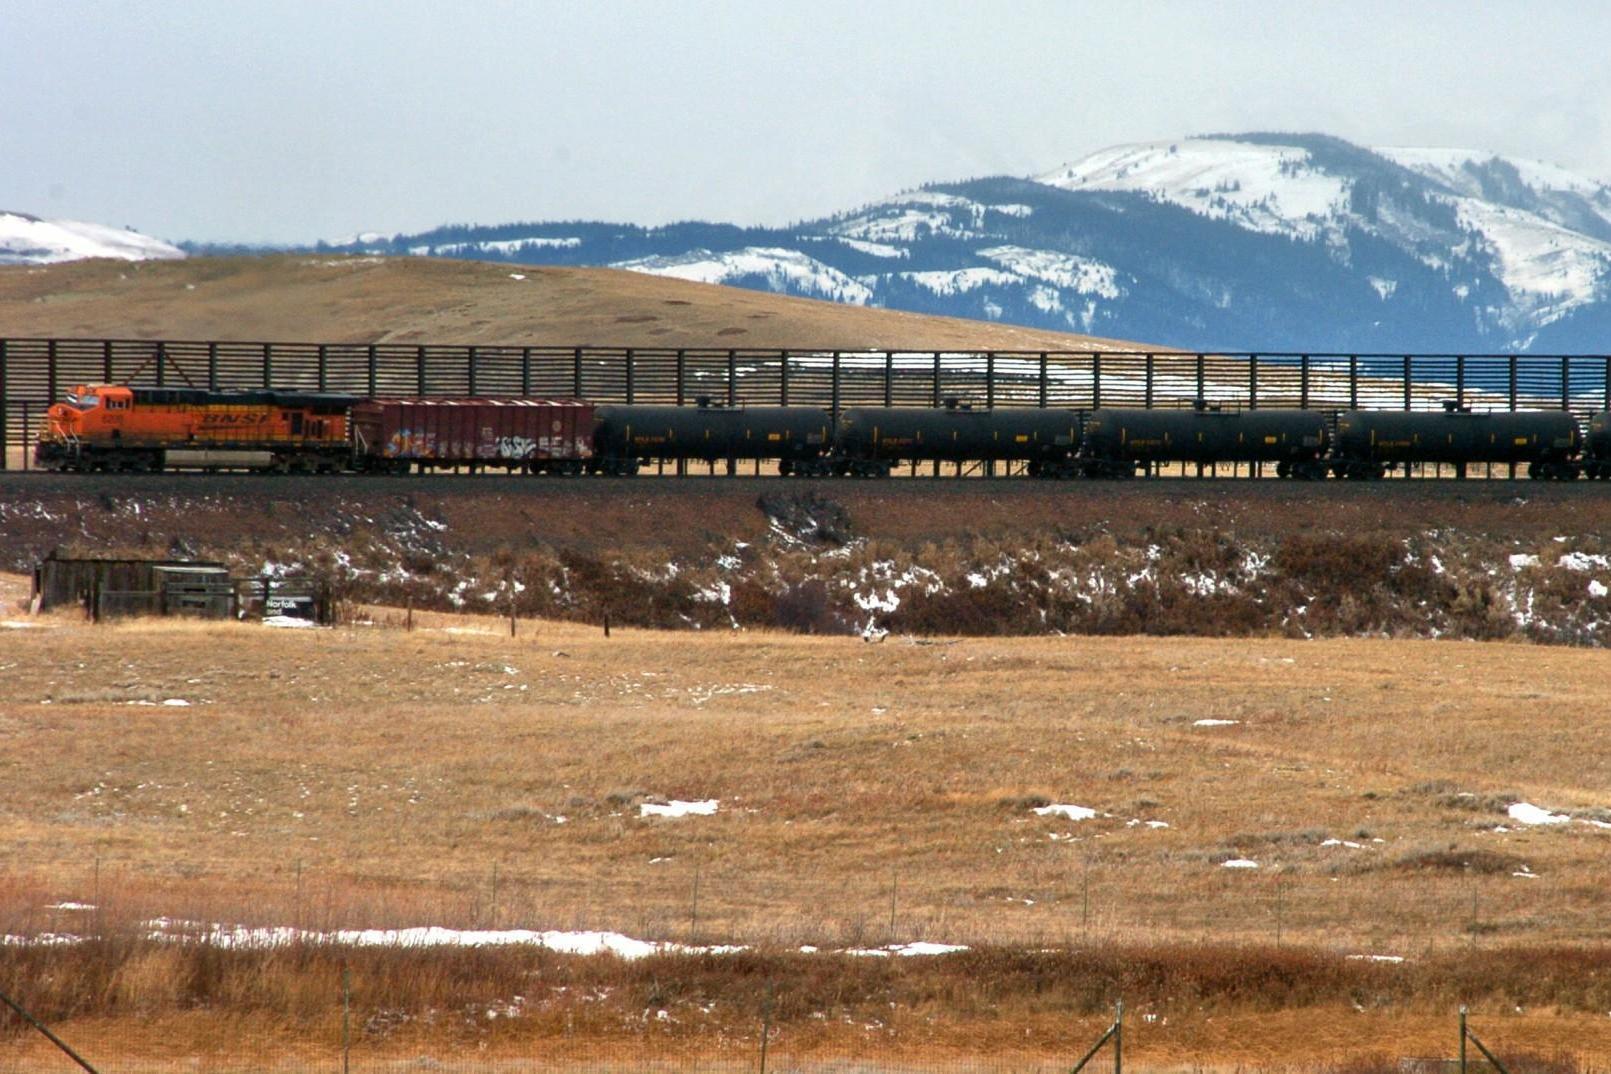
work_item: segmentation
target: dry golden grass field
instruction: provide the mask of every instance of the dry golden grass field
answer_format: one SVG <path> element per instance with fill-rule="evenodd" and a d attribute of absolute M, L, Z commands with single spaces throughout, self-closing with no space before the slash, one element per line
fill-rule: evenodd
<path fill-rule="evenodd" d="M 639 1039 L 649 1010 L 668 1010 L 658 1048 L 744 1050 L 765 980 L 778 982 L 777 1023 L 802 1055 L 1076 1057 L 1119 993 L 1138 1014 L 1127 1059 L 1142 1066 L 1283 1064 L 1450 1052 L 1454 1006 L 1472 1002 L 1491 1044 L 1610 1062 L 1611 727 L 1604 698 L 1611 655 L 1595 650 L 1449 642 L 1072 638 L 859 640 L 753 632 L 664 633 L 542 622 L 419 614 L 410 633 L 396 610 L 370 609 L 371 622 L 310 632 L 173 622 L 91 626 L 69 616 L 23 619 L 14 575 L 0 596 L 0 628 L 0 934 L 133 935 L 154 918 L 253 926 L 610 930 L 647 940 L 748 945 L 734 955 L 667 954 L 631 963 L 507 949 L 354 956 L 365 1012 L 436 1002 L 459 979 L 479 1003 L 529 1003 L 490 1040 L 491 1053 L 515 1055 L 558 1033 L 574 1057 Z M 32 991 L 61 1024 L 154 1060 L 219 1039 L 221 1018 L 283 1042 L 334 1032 L 336 954 L 325 947 L 204 957 L 187 948 L 107 942 L 66 949 L 0 947 L 0 987 Z M 485 1029 L 413 1023 L 377 1042 L 408 1056 Z M 918 941 L 969 946 L 944 957 L 869 958 L 819 952 Z M 646 804 L 712 800 L 712 815 L 642 816 Z M 1558 823 L 1523 824 L 1506 813 L 1518 801 L 1549 811 Z M 584 984 L 614 998 L 582 1010 L 572 1002 Z M 1034 812 L 1058 804 L 1096 811 L 1086 820 Z M 573 999 L 534 1000 L 535 976 Z M 74 991 L 73 960 L 98 988 Z"/>
<path fill-rule="evenodd" d="M 609 269 L 528 266 L 439 259 L 282 255 L 133 263 L 93 260 L 52 265 L 0 267 L 0 326 L 11 336 L 484 344 L 533 343 L 651 347 L 864 348 L 1051 350 L 1129 346 L 1091 337 L 974 321 L 864 308 Z"/>

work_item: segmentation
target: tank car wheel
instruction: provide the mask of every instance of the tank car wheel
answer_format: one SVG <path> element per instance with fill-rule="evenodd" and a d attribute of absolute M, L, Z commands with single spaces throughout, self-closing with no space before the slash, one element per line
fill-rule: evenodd
<path fill-rule="evenodd" d="M 1285 460 L 1277 461 L 1276 470 L 1276 474 L 1279 479 L 1288 479 L 1292 477 L 1293 473 L 1291 464 Z"/>
<path fill-rule="evenodd" d="M 794 465 L 791 459 L 780 459 L 778 463 L 778 472 L 780 477 L 790 477 L 794 472 Z"/>

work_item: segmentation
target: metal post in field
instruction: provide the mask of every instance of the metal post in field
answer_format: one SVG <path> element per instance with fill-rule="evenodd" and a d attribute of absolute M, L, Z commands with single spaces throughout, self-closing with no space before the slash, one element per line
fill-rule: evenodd
<path fill-rule="evenodd" d="M 261 370 L 262 374 L 262 388 L 273 388 L 273 349 L 272 344 L 265 342 L 262 346 Z M 162 386 L 164 375 L 164 347 L 159 343 L 157 372 L 158 386 Z"/>
<path fill-rule="evenodd" d="M 996 356 L 994 352 L 988 352 L 986 358 L 986 408 L 994 409 L 996 398 Z"/>
<path fill-rule="evenodd" d="M 1300 409 L 1308 410 L 1309 405 L 1309 389 L 1310 357 L 1307 353 L 1300 356 L 1299 405 Z"/>
<path fill-rule="evenodd" d="M 1124 1008 L 1122 999 L 1116 1002 L 1114 1028 L 1114 1074 L 1122 1074 L 1123 1031 L 1123 1018 Z"/>
<path fill-rule="evenodd" d="M 1102 405 L 1101 398 L 1101 379 L 1102 375 L 1101 354 L 1093 351 L 1091 355 L 1092 365 L 1092 409 L 1100 409 Z"/>
<path fill-rule="evenodd" d="M 351 988 L 350 969 L 346 966 L 342 967 L 342 1024 L 341 1028 L 342 1064 L 343 1074 L 350 1074 L 350 1024 Z"/>
<path fill-rule="evenodd" d="M 1467 1040 L 1468 1036 L 1467 1025 L 1468 1009 L 1462 1005 L 1459 1010 L 1459 1074 L 1467 1074 Z"/>
<path fill-rule="evenodd" d="M 1255 353 L 1248 356 L 1249 374 L 1249 409 L 1258 409 L 1258 355 Z"/>
<path fill-rule="evenodd" d="M 766 1068 L 768 1044 L 771 1028 L 773 996 L 774 986 L 769 982 L 763 1001 L 762 1022 L 759 1061 L 759 1074 L 765 1074 Z"/>
<path fill-rule="evenodd" d="M 698 905 L 700 881 L 700 863 L 695 861 L 691 890 L 689 937 L 689 943 L 693 943 L 697 934 L 698 922 Z"/>
<path fill-rule="evenodd" d="M 376 344 L 367 345 L 366 366 L 368 395 L 371 399 L 378 395 L 378 353 Z"/>
<path fill-rule="evenodd" d="M 1402 369 L 1402 409 L 1409 412 L 1412 408 L 1412 376 L 1411 355 L 1404 355 Z"/>
<path fill-rule="evenodd" d="M 521 358 L 521 396 L 531 396 L 531 347 L 522 347 Z"/>
<path fill-rule="evenodd" d="M 1041 352 L 1039 356 L 1038 377 L 1038 406 L 1044 408 L 1048 406 L 1048 356 L 1047 352 Z M 1607 383 L 1611 383 L 1610 378 Z"/>
<path fill-rule="evenodd" d="M 789 403 L 790 352 L 786 349 L 779 352 L 780 367 L 779 372 L 780 382 L 779 405 L 787 407 Z M 1611 383 L 1610 378 L 1607 383 Z"/>
<path fill-rule="evenodd" d="M 0 337 L 0 472 L 8 467 L 9 442 L 7 416 L 7 341 Z M 24 444 L 24 457 L 26 460 L 26 444 Z M 1611 384 L 1611 377 L 1608 377 L 1608 384 Z"/>
<path fill-rule="evenodd" d="M 1150 410 L 1154 404 L 1155 354 L 1147 353 L 1144 358 L 1144 407 Z"/>
<path fill-rule="evenodd" d="M 423 345 L 416 347 L 416 385 L 415 394 L 422 397 L 427 393 L 427 348 Z"/>
<path fill-rule="evenodd" d="M 317 390 L 322 393 L 328 391 L 328 360 L 327 345 L 320 343 L 317 348 Z"/>
<path fill-rule="evenodd" d="M 624 360 L 625 364 L 624 372 L 625 376 L 625 401 L 628 406 L 634 404 L 636 393 L 636 372 L 635 349 L 628 346 L 625 350 Z"/>
<path fill-rule="evenodd" d="M 1349 355 L 1349 409 L 1358 410 L 1358 355 Z"/>
<path fill-rule="evenodd" d="M 477 381 L 478 349 L 474 344 L 468 347 L 466 359 L 466 382 L 468 394 L 473 397 L 477 395 Z"/>
<path fill-rule="evenodd" d="M 883 386 L 883 404 L 886 408 L 893 406 L 893 387 L 894 373 L 892 352 L 885 350 L 884 355 Z"/>

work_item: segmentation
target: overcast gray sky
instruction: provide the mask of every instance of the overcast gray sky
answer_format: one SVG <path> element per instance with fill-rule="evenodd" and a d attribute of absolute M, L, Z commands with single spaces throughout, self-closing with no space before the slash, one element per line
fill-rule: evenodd
<path fill-rule="evenodd" d="M 585 217 L 656 223 L 689 217 L 773 224 L 822 215 L 926 182 L 992 174 L 1034 174 L 1109 145 L 1219 131 L 1314 129 L 1369 145 L 1452 145 L 1536 158 L 1611 180 L 1611 3 L 1580 2 L 1031 2 L 831 0 L 771 2 L 501 3 L 476 0 L 135 0 L 0 0 L 0 208 L 125 225 L 170 239 L 296 241 L 460 223 Z"/>

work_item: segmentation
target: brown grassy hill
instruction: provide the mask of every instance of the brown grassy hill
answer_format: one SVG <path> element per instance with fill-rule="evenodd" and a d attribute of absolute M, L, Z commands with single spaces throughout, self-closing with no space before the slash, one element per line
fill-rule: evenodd
<path fill-rule="evenodd" d="M 281 255 L 138 263 L 95 260 L 48 266 L 0 268 L 0 325 L 6 335 L 348 342 L 535 343 L 659 347 L 758 347 L 1046 350 L 1132 348 L 1109 340 L 1004 325 L 849 306 L 608 269 L 539 267 L 433 259 Z"/>

